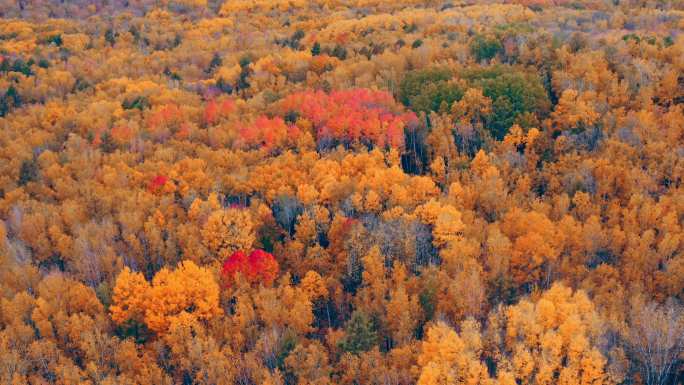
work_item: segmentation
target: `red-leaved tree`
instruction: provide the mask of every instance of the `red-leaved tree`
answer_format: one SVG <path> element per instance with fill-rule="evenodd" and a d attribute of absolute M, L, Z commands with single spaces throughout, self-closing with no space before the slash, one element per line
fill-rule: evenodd
<path fill-rule="evenodd" d="M 294 93 L 281 100 L 278 105 L 279 116 L 272 118 L 260 117 L 252 124 L 242 128 L 239 133 L 243 145 L 271 149 L 296 144 L 297 137 L 302 133 L 295 123 L 298 118 L 306 119 L 312 127 L 319 148 L 329 148 L 341 144 L 363 143 L 371 146 L 400 148 L 404 147 L 404 131 L 407 126 L 417 124 L 417 119 L 414 113 L 405 111 L 401 105 L 397 103 L 389 92 L 360 88 L 327 93 L 320 91 L 307 91 Z"/>
<path fill-rule="evenodd" d="M 150 181 L 148 185 L 148 191 L 153 192 L 151 193 L 156 193 L 161 191 L 168 180 L 168 177 L 162 175 L 158 175 Z"/>
<path fill-rule="evenodd" d="M 311 121 L 316 131 L 316 137 L 320 148 L 321 142 L 329 142 L 333 145 L 337 143 L 367 143 L 381 147 L 387 146 L 396 148 L 404 146 L 404 127 L 416 121 L 416 116 L 412 112 L 406 113 L 389 92 L 373 90 L 364 88 L 327 92 L 320 91 L 308 91 L 291 94 L 280 102 L 281 111 L 286 114 L 294 112 L 298 115 Z"/>
<path fill-rule="evenodd" d="M 258 249 L 253 251 L 248 255 L 241 251 L 236 251 L 224 261 L 221 275 L 226 286 L 231 286 L 234 282 L 238 273 L 250 283 L 260 283 L 266 286 L 271 285 L 275 279 L 279 270 L 279 266 L 273 255 L 263 250 Z"/>

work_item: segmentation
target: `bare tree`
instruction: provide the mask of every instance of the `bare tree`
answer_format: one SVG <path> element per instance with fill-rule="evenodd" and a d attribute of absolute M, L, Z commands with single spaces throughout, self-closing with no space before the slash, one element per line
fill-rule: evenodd
<path fill-rule="evenodd" d="M 632 302 L 632 309 L 628 318 L 628 328 L 625 332 L 626 343 L 630 353 L 637 364 L 646 385 L 663 385 L 673 382 L 676 376 L 677 368 L 681 363 L 681 357 L 684 350 L 684 307 L 672 299 L 663 305 L 653 302 L 646 303 L 637 300 Z"/>

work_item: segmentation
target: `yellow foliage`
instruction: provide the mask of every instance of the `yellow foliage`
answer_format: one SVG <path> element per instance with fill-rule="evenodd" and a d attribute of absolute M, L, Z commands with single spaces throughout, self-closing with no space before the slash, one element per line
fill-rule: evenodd
<path fill-rule="evenodd" d="M 155 274 L 151 283 L 148 283 L 140 273 L 135 273 L 126 267 L 118 276 L 114 290 L 113 303 L 110 309 L 113 320 L 120 324 L 131 319 L 144 322 L 150 330 L 162 334 L 166 332 L 170 326 L 183 320 L 206 321 L 220 314 L 219 301 L 219 287 L 214 276 L 209 270 L 199 267 L 190 261 L 184 261 L 173 271 L 164 268 Z"/>
<path fill-rule="evenodd" d="M 120 324 L 130 320 L 143 321 L 148 292 L 150 288 L 150 284 L 145 279 L 141 273 L 132 271 L 126 266 L 117 277 L 113 291 L 112 300 L 113 303 L 109 310 L 112 318 L 116 323 Z"/>
<path fill-rule="evenodd" d="M 461 213 L 454 207 L 450 205 L 440 203 L 434 200 L 430 200 L 429 202 L 416 208 L 415 213 L 422 222 L 433 226 L 433 244 L 437 247 L 444 247 L 449 243 L 459 240 L 465 227 L 461 219 Z"/>
<path fill-rule="evenodd" d="M 520 382 L 532 384 L 544 384 L 553 381 L 554 373 L 560 373 L 559 384 L 611 384 L 612 380 L 606 371 L 607 359 L 598 351 L 597 343 L 605 328 L 593 304 L 583 291 L 575 291 L 561 284 L 555 284 L 535 302 L 524 299 L 519 304 L 507 308 L 505 312 L 507 322 L 504 340 L 507 348 L 512 354 L 510 361 L 500 363 L 501 367 L 506 369 Z"/>
<path fill-rule="evenodd" d="M 245 252 L 250 251 L 255 240 L 252 217 L 249 211 L 241 209 L 225 209 L 214 211 L 208 218 L 201 231 L 202 239 L 204 245 L 218 259 L 223 260 L 229 256 L 234 252 L 240 250 Z"/>
<path fill-rule="evenodd" d="M 471 385 L 492 383 L 489 378 L 486 366 L 481 362 L 480 357 L 482 349 L 482 343 L 479 334 L 479 327 L 474 320 L 468 320 L 463 323 L 461 335 L 445 324 L 439 323 L 428 328 L 425 340 L 421 345 L 421 351 L 418 357 L 418 364 L 420 368 L 420 374 L 417 385 L 438 385 L 442 384 L 455 385 Z"/>
<path fill-rule="evenodd" d="M 322 278 L 317 272 L 313 271 L 308 271 L 305 275 L 301 282 L 300 286 L 307 294 L 309 298 L 314 299 L 323 297 L 324 298 L 328 296 L 328 291 Z"/>

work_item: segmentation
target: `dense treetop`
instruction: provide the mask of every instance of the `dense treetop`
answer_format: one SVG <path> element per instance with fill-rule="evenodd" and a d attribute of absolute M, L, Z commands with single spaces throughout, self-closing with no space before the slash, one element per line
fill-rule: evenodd
<path fill-rule="evenodd" d="M 684 3 L 672 0 L 420 0 L 108 0 L 88 1 L 16 0 L 0 4 L 0 384 L 593 384 L 672 384 L 684 377 L 684 45 Z"/>

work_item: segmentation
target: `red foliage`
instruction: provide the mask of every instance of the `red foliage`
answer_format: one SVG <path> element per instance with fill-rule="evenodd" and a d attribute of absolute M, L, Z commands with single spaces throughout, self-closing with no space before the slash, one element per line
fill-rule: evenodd
<path fill-rule="evenodd" d="M 257 248 L 250 254 L 248 258 L 249 269 L 248 273 L 248 277 L 254 277 L 254 280 L 258 280 L 269 286 L 276 277 L 279 270 L 279 266 L 273 255 Z"/>
<path fill-rule="evenodd" d="M 114 141 L 118 144 L 125 144 L 131 141 L 133 137 L 133 130 L 129 126 L 125 125 L 120 125 L 112 128 L 111 131 L 111 136 Z"/>
<path fill-rule="evenodd" d="M 339 33 L 335 38 L 335 42 L 338 44 L 344 44 L 348 41 L 350 37 L 350 33 L 348 32 L 341 32 L 343 33 Z"/>
<path fill-rule="evenodd" d="M 181 109 L 177 105 L 173 104 L 169 104 L 160 108 L 149 116 L 147 120 L 147 124 L 150 130 L 154 131 L 160 128 L 170 126 L 176 124 L 176 125 L 180 124 L 183 120 L 183 115 Z"/>
<path fill-rule="evenodd" d="M 401 106 L 397 103 L 389 92 L 361 88 L 332 92 L 328 94 L 321 91 L 311 91 L 292 94 L 282 100 L 280 107 L 285 113 L 293 111 L 312 122 L 316 131 L 316 137 L 319 142 L 329 140 L 345 143 L 365 142 L 382 147 L 388 146 L 397 148 L 404 146 L 404 126 L 417 120 L 415 114 L 402 112 Z"/>
<path fill-rule="evenodd" d="M 300 130 L 295 125 L 287 125 L 281 117 L 269 118 L 261 115 L 252 125 L 240 128 L 240 138 L 242 143 L 250 147 L 262 147 L 268 150 L 279 147 L 285 146 L 289 144 L 294 144 L 293 140 L 300 136 Z"/>
<path fill-rule="evenodd" d="M 251 283 L 261 283 L 265 285 L 271 285 L 275 279 L 279 270 L 279 266 L 273 255 L 262 250 L 258 249 L 247 255 L 241 251 L 236 251 L 224 261 L 222 271 L 222 276 L 225 283 L 229 286 L 234 282 L 235 276 L 238 272 Z"/>
<path fill-rule="evenodd" d="M 217 121 L 218 117 L 218 107 L 217 103 L 213 100 L 210 100 L 205 107 L 204 116 L 204 120 L 207 125 L 212 125 Z"/>
<path fill-rule="evenodd" d="M 231 100 L 227 99 L 219 103 L 214 100 L 209 101 L 205 106 L 204 115 L 204 122 L 208 125 L 212 125 L 218 122 L 220 118 L 227 116 L 233 112 L 235 108 L 235 103 Z"/>
<path fill-rule="evenodd" d="M 233 281 L 234 277 L 238 272 L 244 275 L 246 275 L 244 272 L 248 270 L 248 259 L 246 255 L 241 251 L 236 251 L 224 261 L 221 274 L 227 284 L 229 284 Z"/>
<path fill-rule="evenodd" d="M 151 180 L 148 186 L 148 191 L 155 193 L 160 191 L 166 183 L 168 181 L 168 177 L 161 175 L 157 175 L 156 177 Z"/>
<path fill-rule="evenodd" d="M 180 128 L 175 132 L 174 137 L 177 139 L 181 140 L 189 138 L 191 132 L 190 125 L 186 122 L 180 124 Z"/>
<path fill-rule="evenodd" d="M 340 143 L 346 144 L 361 143 L 382 147 L 400 148 L 404 146 L 404 127 L 418 121 L 414 113 L 406 113 L 389 92 L 360 88 L 328 93 L 321 91 L 308 91 L 291 94 L 279 102 L 279 109 L 283 116 L 293 113 L 312 122 L 319 147 L 335 146 Z M 301 131 L 297 125 L 287 124 L 282 117 L 269 118 L 261 115 L 253 124 L 240 129 L 240 140 L 238 144 L 249 147 L 262 147 L 268 150 L 296 144 Z"/>

